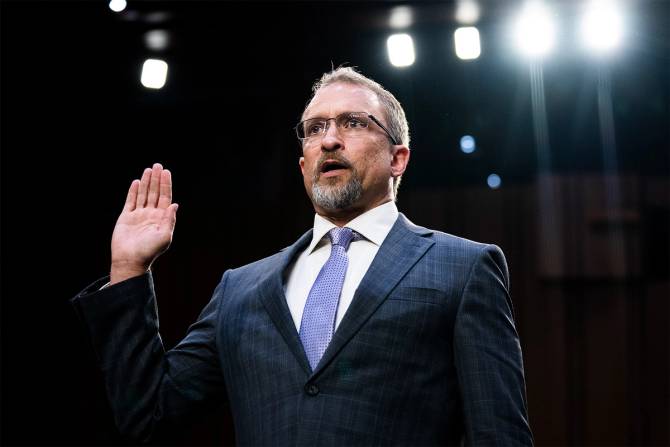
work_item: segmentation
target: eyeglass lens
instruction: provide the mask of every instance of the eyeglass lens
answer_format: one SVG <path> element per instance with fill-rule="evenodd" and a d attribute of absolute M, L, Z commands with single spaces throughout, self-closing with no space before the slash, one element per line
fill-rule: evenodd
<path fill-rule="evenodd" d="M 334 120 L 337 128 L 341 131 L 347 133 L 354 133 L 359 130 L 366 129 L 369 125 L 369 120 L 366 113 L 352 112 L 345 112 L 334 118 L 315 118 L 306 120 L 297 126 L 298 136 L 303 139 L 323 135 L 328 129 L 330 120 Z"/>

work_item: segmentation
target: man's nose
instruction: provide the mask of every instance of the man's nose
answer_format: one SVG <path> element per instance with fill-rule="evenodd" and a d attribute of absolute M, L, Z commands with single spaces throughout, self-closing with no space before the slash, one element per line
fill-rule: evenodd
<path fill-rule="evenodd" d="M 321 144 L 322 150 L 327 151 L 332 151 L 340 149 L 343 147 L 343 142 L 338 128 L 335 119 L 329 120 L 324 134 L 321 140 Z"/>

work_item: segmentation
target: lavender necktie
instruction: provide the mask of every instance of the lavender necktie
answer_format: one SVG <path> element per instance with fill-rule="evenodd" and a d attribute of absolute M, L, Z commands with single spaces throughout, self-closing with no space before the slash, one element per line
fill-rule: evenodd
<path fill-rule="evenodd" d="M 300 336 L 312 370 L 316 368 L 332 337 L 334 331 L 336 311 L 338 307 L 339 299 L 348 264 L 347 250 L 351 241 L 357 238 L 352 230 L 346 227 L 342 228 L 336 227 L 329 231 L 328 235 L 331 241 L 331 251 L 330 256 L 320 271 L 310 291 L 303 311 L 300 329 Z"/>

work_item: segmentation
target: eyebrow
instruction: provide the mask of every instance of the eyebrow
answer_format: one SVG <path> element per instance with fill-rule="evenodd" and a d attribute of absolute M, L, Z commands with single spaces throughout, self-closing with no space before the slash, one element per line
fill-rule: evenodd
<path fill-rule="evenodd" d="M 344 111 L 339 113 L 332 117 L 330 118 L 336 118 L 342 115 L 350 113 L 363 113 L 367 115 L 370 115 L 370 113 L 365 111 L 359 110 L 346 110 Z M 304 114 L 300 121 L 303 121 L 311 119 L 325 119 L 328 117 L 322 116 L 304 117 Z"/>

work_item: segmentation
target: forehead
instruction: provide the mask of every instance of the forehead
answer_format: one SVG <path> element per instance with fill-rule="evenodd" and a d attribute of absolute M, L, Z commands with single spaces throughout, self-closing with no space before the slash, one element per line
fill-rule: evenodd
<path fill-rule="evenodd" d="M 382 110 L 382 106 L 376 94 L 366 87 L 345 83 L 335 83 L 319 89 L 303 113 L 303 118 L 318 117 L 333 117 L 341 113 L 349 111 L 357 111 L 367 112 L 377 116 L 383 116 Z"/>

